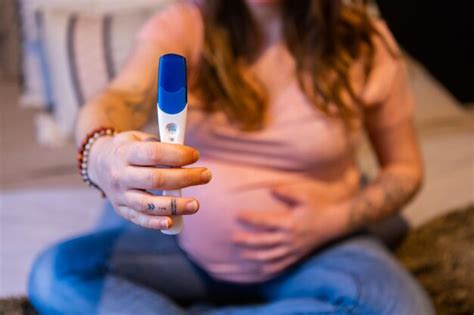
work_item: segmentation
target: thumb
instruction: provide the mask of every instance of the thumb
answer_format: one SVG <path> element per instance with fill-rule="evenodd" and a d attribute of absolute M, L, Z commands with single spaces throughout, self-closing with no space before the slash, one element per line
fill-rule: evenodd
<path fill-rule="evenodd" d="M 307 198 L 304 192 L 304 190 L 300 189 L 299 185 L 286 185 L 284 186 L 278 186 L 273 188 L 272 190 L 272 194 L 278 199 L 285 203 L 286 203 L 291 206 L 295 206 L 297 205 L 305 202 Z"/>

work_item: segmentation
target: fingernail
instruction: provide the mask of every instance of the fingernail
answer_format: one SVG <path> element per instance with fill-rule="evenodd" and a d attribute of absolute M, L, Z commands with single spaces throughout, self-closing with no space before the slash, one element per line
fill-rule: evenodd
<path fill-rule="evenodd" d="M 211 172 L 208 170 L 206 170 L 201 173 L 202 178 L 204 181 L 209 182 L 211 180 L 212 176 Z"/>
<path fill-rule="evenodd" d="M 167 229 L 169 226 L 169 219 L 165 219 L 161 220 L 161 227 Z"/>
<path fill-rule="evenodd" d="M 200 155 L 199 151 L 195 150 L 194 151 L 193 156 L 194 160 L 198 160 L 200 156 Z"/>
<path fill-rule="evenodd" d="M 196 200 L 193 200 L 189 202 L 186 205 L 186 210 L 191 213 L 193 213 L 197 211 L 199 206 Z"/>

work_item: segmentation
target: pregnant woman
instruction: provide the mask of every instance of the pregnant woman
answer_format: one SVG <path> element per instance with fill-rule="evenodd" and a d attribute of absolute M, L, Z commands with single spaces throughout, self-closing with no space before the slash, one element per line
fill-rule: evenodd
<path fill-rule="evenodd" d="M 424 314 L 433 314 L 429 300 L 415 281 L 364 228 L 400 211 L 418 189 L 422 180 L 422 164 L 411 121 L 414 103 L 398 48 L 384 22 L 369 16 L 362 1 L 317 0 L 207 0 L 175 3 L 151 18 L 138 35 L 134 51 L 124 69 L 106 89 L 82 108 L 77 124 L 77 143 L 92 142 L 81 150 L 88 160 L 83 166 L 83 178 L 106 195 L 110 202 L 109 209 L 125 219 L 115 224 L 111 214 L 105 226 L 86 235 L 60 243 L 46 251 L 37 259 L 30 278 L 29 293 L 31 301 L 41 313 L 54 314 Z M 189 76 L 189 107 L 186 146 L 161 143 L 153 134 L 141 131 L 155 107 L 157 60 L 164 53 L 176 53 L 187 57 Z M 380 165 L 377 178 L 361 187 L 361 173 L 354 157 L 364 131 L 368 134 Z M 172 227 L 172 213 L 185 215 L 185 229 L 178 237 L 161 234 L 158 230 Z M 155 195 L 148 191 L 184 188 L 183 198 Z"/>

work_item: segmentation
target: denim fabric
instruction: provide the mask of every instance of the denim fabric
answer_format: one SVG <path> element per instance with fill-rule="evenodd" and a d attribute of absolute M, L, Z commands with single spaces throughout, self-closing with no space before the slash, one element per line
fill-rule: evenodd
<path fill-rule="evenodd" d="M 178 314 L 237 315 L 321 314 L 408 315 L 434 314 L 430 301 L 422 290 L 406 271 L 393 259 L 385 248 L 369 235 L 358 235 L 338 241 L 320 250 L 287 270 L 284 274 L 264 283 L 245 285 L 218 281 L 208 276 L 205 271 L 194 264 L 178 246 L 175 237 L 165 235 L 157 231 L 144 229 L 134 225 L 121 223 L 95 230 L 89 234 L 60 243 L 43 252 L 37 259 L 30 275 L 29 296 L 34 306 L 43 314 L 151 314 L 174 315 Z"/>

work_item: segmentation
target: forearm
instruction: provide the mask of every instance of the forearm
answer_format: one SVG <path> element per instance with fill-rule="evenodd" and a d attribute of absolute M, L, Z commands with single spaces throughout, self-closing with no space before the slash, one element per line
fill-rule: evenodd
<path fill-rule="evenodd" d="M 152 107 L 146 93 L 135 93 L 116 90 L 109 88 L 102 92 L 83 107 L 80 112 L 77 120 L 75 138 L 78 146 L 89 131 L 103 126 L 112 127 L 117 130 L 123 131 L 128 130 L 134 130 L 142 128 L 149 118 Z"/>
<path fill-rule="evenodd" d="M 421 166 L 410 169 L 401 167 L 387 167 L 380 172 L 376 179 L 357 194 L 350 204 L 345 210 L 346 223 L 344 228 L 345 232 L 350 232 L 366 226 L 370 225 L 395 214 L 405 205 L 410 201 L 420 188 L 422 180 Z"/>

